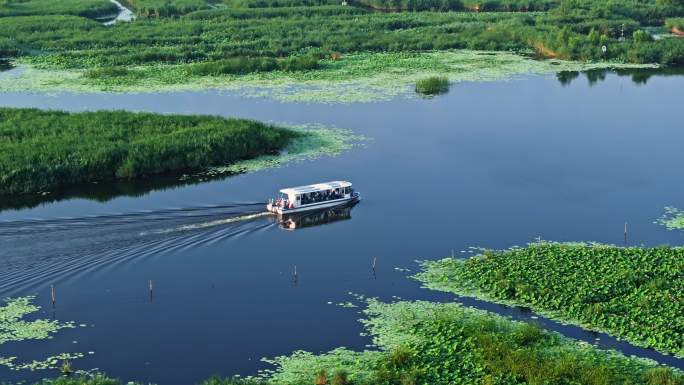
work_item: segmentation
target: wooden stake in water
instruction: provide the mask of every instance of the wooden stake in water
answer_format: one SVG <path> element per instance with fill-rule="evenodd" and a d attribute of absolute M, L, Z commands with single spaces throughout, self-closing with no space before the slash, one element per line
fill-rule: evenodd
<path fill-rule="evenodd" d="M 372 265 L 373 270 L 375 270 L 376 267 L 377 257 L 374 257 Z"/>
<path fill-rule="evenodd" d="M 624 227 L 624 243 L 627 244 L 627 238 L 628 240 L 627 236 L 628 232 L 627 227 L 627 222 L 625 222 Z"/>
<path fill-rule="evenodd" d="M 56 294 L 55 290 L 54 285 L 51 285 L 51 294 L 52 306 L 54 309 L 56 302 Z"/>
<path fill-rule="evenodd" d="M 295 285 L 297 284 L 298 280 L 297 266 L 295 264 L 294 269 L 294 281 Z"/>
<path fill-rule="evenodd" d="M 149 289 L 150 301 L 152 301 L 153 297 L 153 282 L 150 278 L 149 283 Z"/>
<path fill-rule="evenodd" d="M 454 252 L 454 249 L 452 249 L 451 252 L 451 257 L 453 260 L 455 256 Z"/>

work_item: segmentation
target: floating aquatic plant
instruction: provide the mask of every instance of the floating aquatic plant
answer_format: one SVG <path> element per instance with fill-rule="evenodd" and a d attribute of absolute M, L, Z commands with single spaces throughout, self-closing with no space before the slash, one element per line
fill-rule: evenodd
<path fill-rule="evenodd" d="M 75 328 L 75 324 L 71 322 L 61 323 L 55 320 L 38 319 L 33 321 L 29 321 L 23 320 L 24 317 L 40 310 L 40 307 L 32 304 L 33 296 L 14 298 L 5 300 L 5 306 L 0 306 L 0 344 L 6 343 L 11 341 L 40 340 L 52 338 L 52 335 L 62 329 L 69 328 Z"/>
<path fill-rule="evenodd" d="M 343 302 L 337 303 L 337 306 L 345 308 L 357 308 L 358 306 L 351 302 L 347 301 L 348 302 Z"/>
<path fill-rule="evenodd" d="M 34 296 L 12 298 L 5 300 L 5 305 L 0 307 L 0 345 L 8 342 L 35 341 L 51 339 L 55 333 L 63 329 L 76 328 L 74 322 L 60 322 L 56 320 L 39 319 L 28 321 L 23 318 L 40 310 L 40 307 L 33 304 Z M 18 362 L 16 356 L 0 357 L 0 365 L 5 366 L 13 370 L 36 370 L 57 368 L 60 361 L 64 362 L 83 357 L 83 353 L 64 353 L 42 359 L 24 363 Z"/>
<path fill-rule="evenodd" d="M 359 53 L 345 55 L 343 60 L 323 60 L 319 69 L 299 72 L 277 71 L 239 75 L 205 76 L 200 77 L 191 75 L 186 65 L 151 65 L 129 68 L 126 76 L 122 78 L 89 79 L 83 76 L 85 70 L 69 69 L 40 69 L 27 62 L 20 60 L 18 69 L 0 74 L 0 91 L 87 92 L 155 92 L 216 89 L 233 90 L 248 97 L 265 97 L 290 101 L 312 101 L 328 103 L 365 102 L 387 100 L 397 96 L 413 97 L 413 85 L 420 79 L 433 76 L 443 77 L 452 83 L 466 81 L 488 81 L 508 79 L 523 74 L 554 74 L 561 71 L 578 71 L 603 68 L 641 68 L 654 66 L 603 62 L 597 63 L 584 63 L 554 60 L 535 60 L 512 53 L 460 50 L 416 52 Z"/>
<path fill-rule="evenodd" d="M 208 175 L 229 174 L 251 172 L 280 166 L 297 161 L 316 159 L 325 156 L 334 156 L 350 149 L 364 141 L 365 137 L 353 134 L 350 130 L 313 125 L 288 127 L 290 129 L 303 134 L 290 142 L 281 153 L 274 155 L 267 155 L 235 163 L 227 166 L 213 167 L 207 172 Z"/>
<path fill-rule="evenodd" d="M 48 357 L 42 360 L 34 360 L 30 362 L 16 362 L 17 357 L 0 357 L 0 364 L 16 371 L 23 370 L 35 371 L 35 370 L 58 369 L 64 374 L 68 374 L 65 372 L 73 373 L 73 371 L 70 360 L 72 360 L 84 357 L 84 354 L 80 353 L 63 353 Z"/>
<path fill-rule="evenodd" d="M 665 214 L 655 222 L 664 226 L 669 230 L 680 230 L 684 229 L 684 211 L 673 207 L 665 207 Z"/>

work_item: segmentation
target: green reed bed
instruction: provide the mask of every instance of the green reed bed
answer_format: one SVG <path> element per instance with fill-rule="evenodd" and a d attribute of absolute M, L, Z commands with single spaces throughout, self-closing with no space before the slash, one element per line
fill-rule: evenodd
<path fill-rule="evenodd" d="M 342 3 L 337 0 L 220 0 L 220 3 L 232 8 L 279 8 L 302 7 L 311 7 L 329 5 L 339 5 Z"/>
<path fill-rule="evenodd" d="M 305 55 L 303 56 L 295 56 L 287 58 L 278 59 L 272 58 L 257 58 L 243 57 L 209 62 L 199 63 L 189 66 L 188 71 L 190 75 L 201 76 L 217 76 L 231 74 L 244 74 L 260 72 L 283 71 L 288 72 L 313 70 L 319 67 L 319 57 L 315 55 Z"/>
<path fill-rule="evenodd" d="M 449 80 L 445 77 L 434 76 L 422 79 L 421 79 L 416 82 L 415 91 L 420 94 L 424 95 L 431 96 L 447 93 L 449 90 Z"/>
<path fill-rule="evenodd" d="M 11 39 L 19 49 L 18 56 L 30 58 L 37 64 L 52 69 L 92 69 L 98 67 L 211 62 L 239 58 L 279 58 L 303 55 L 311 51 L 348 54 L 364 52 L 421 52 L 435 50 L 464 49 L 525 52 L 534 51 L 540 56 L 583 61 L 612 60 L 622 62 L 676 65 L 684 63 L 684 42 L 680 39 L 663 39 L 655 41 L 634 40 L 633 32 L 654 26 L 664 26 L 667 18 L 684 17 L 684 5 L 662 4 L 650 1 L 610 2 L 595 0 L 560 2 L 558 6 L 545 0 L 531 0 L 527 8 L 550 10 L 541 12 L 414 12 L 389 13 L 364 11 L 353 7 L 337 5 L 308 5 L 296 2 L 279 7 L 251 8 L 229 2 L 218 7 L 170 17 L 140 18 L 132 22 L 110 26 L 77 17 L 50 16 L 52 10 L 48 6 L 42 16 L 0 18 L 0 38 Z M 511 1 L 501 2 L 502 9 L 524 7 L 523 2 Z M 149 2 L 165 4 L 170 2 L 157 0 L 140 0 L 141 4 Z M 600 49 L 604 44 L 609 48 L 605 53 Z M 623 30 L 627 39 L 620 41 Z M 184 3 L 197 0 L 176 0 Z"/>
<path fill-rule="evenodd" d="M 545 11 L 558 7 L 561 3 L 561 0 L 539 0 L 535 1 L 521 0 L 463 0 L 463 3 L 466 8 L 470 10 L 476 10 L 480 12 L 522 12 Z"/>
<path fill-rule="evenodd" d="M 399 11 L 399 10 L 410 11 L 465 11 L 488 12 L 522 12 L 545 11 L 556 7 L 560 4 L 560 0 L 539 0 L 535 1 L 523 0 L 414 0 L 356 0 L 351 3 L 356 3 L 377 9 Z"/>
<path fill-rule="evenodd" d="M 39 15 L 75 15 L 90 18 L 94 18 L 114 15 L 118 13 L 118 9 L 116 5 L 107 0 L 72 0 L 66 1 L 44 0 L 0 0 L 0 17 Z"/>
<path fill-rule="evenodd" d="M 11 194 L 44 192 L 80 183 L 116 179 L 132 179 L 158 174 L 206 169 L 206 167 L 224 165 L 276 152 L 304 134 L 287 129 L 248 120 L 203 116 L 164 115 L 118 111 L 106 111 L 75 113 L 29 109 L 0 108 L 0 194 Z"/>
<path fill-rule="evenodd" d="M 545 315 L 624 338 L 634 344 L 649 347 L 679 356 L 684 356 L 684 249 L 667 247 L 646 248 L 634 247 L 621 247 L 593 244 L 563 244 L 542 242 L 525 247 L 499 251 L 488 251 L 466 260 L 450 259 L 423 262 L 423 271 L 416 276 L 427 288 L 475 296 L 496 301 L 527 306 Z"/>
<path fill-rule="evenodd" d="M 459 0 L 356 0 L 351 3 L 382 10 L 403 11 L 461 11 L 465 10 L 464 4 Z"/>
<path fill-rule="evenodd" d="M 133 9 L 138 16 L 147 17 L 175 17 L 199 10 L 210 8 L 209 1 L 203 0 L 122 0 L 121 3 Z"/>

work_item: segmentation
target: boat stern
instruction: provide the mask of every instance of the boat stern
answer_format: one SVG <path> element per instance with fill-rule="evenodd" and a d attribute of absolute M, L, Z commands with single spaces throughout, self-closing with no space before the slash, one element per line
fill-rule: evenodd
<path fill-rule="evenodd" d="M 266 206 L 267 211 L 273 213 L 278 214 L 282 214 L 282 208 L 277 206 L 273 202 L 269 202 Z"/>

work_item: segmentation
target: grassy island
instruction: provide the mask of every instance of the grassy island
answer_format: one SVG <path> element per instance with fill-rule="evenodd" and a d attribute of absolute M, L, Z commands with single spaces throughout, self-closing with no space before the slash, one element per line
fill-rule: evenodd
<path fill-rule="evenodd" d="M 158 174 L 197 170 L 212 166 L 220 166 L 276 152 L 303 134 L 291 130 L 248 120 L 203 116 L 164 115 L 118 111 L 106 111 L 75 113 L 29 109 L 0 108 L 0 195 L 53 191 L 73 184 L 116 179 L 130 179 Z"/>
<path fill-rule="evenodd" d="M 428 288 L 475 296 L 491 300 L 523 305 L 554 318 L 579 324 L 584 327 L 604 331 L 639 345 L 684 357 L 684 249 L 667 247 L 646 248 L 630 247 L 626 248 L 592 244 L 563 244 L 543 242 L 526 247 L 499 251 L 490 251 L 466 260 L 450 259 L 424 262 L 424 271 L 417 276 Z"/>

